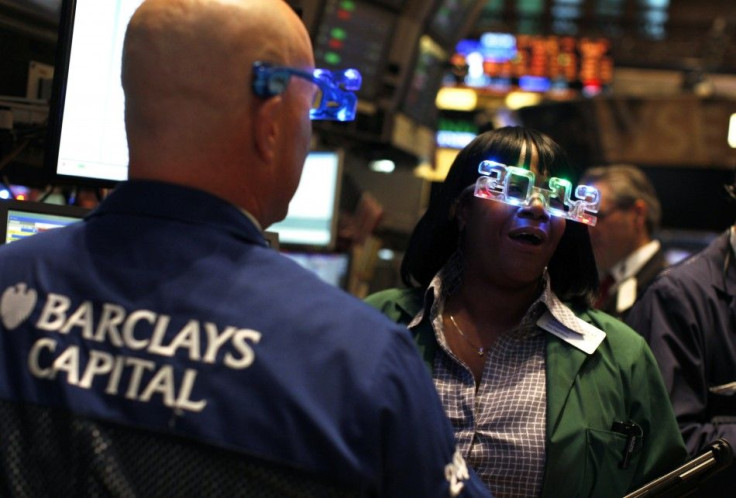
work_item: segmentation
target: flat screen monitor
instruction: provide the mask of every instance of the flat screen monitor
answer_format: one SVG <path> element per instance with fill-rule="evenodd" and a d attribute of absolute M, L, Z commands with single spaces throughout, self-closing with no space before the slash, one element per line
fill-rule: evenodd
<path fill-rule="evenodd" d="M 342 288 L 346 288 L 349 269 L 349 254 L 345 253 L 326 253 L 292 252 L 286 251 L 281 254 L 283 254 L 296 262 L 303 267 L 313 272 L 322 280 L 336 287 Z"/>
<path fill-rule="evenodd" d="M 314 40 L 314 49 L 316 66 L 328 69 L 342 69 L 351 67 L 359 70 L 362 76 L 362 86 L 356 93 L 360 99 L 372 101 L 378 98 L 381 91 L 384 73 L 399 16 L 395 11 L 366 0 L 326 0 Z"/>
<path fill-rule="evenodd" d="M 436 100 L 437 93 L 441 85 L 446 66 L 447 54 L 431 37 L 424 35 L 419 38 L 413 67 L 406 85 L 404 97 L 400 106 L 401 111 L 417 123 L 432 128 L 436 126 L 437 111 Z"/>
<path fill-rule="evenodd" d="M 57 53 L 45 156 L 45 170 L 55 183 L 109 187 L 128 178 L 128 153 L 124 122 L 124 96 L 120 80 L 122 48 L 127 24 L 142 0 L 62 0 Z M 338 40 L 330 44 L 331 37 L 340 29 L 328 30 L 316 45 L 317 58 L 327 67 L 344 68 L 353 65 L 364 71 L 364 92 L 374 92 L 379 72 L 372 76 L 372 68 L 382 64 L 396 14 L 381 7 L 364 2 L 350 7 L 331 1 L 332 10 L 328 9 L 325 15 L 330 22 L 341 23 L 342 34 L 349 33 L 351 38 L 343 43 Z M 390 23 L 378 23 L 379 28 L 372 28 L 365 21 L 379 18 Z M 380 41 L 373 40 L 377 30 L 381 32 Z M 366 48 L 365 39 L 372 48 Z M 357 22 L 360 28 L 352 27 Z"/>
<path fill-rule="evenodd" d="M 482 0 L 440 0 L 438 5 L 429 20 L 427 32 L 446 49 L 452 49 L 455 45 L 464 35 L 473 21 L 477 19 L 483 6 L 486 2 Z"/>
<path fill-rule="evenodd" d="M 120 78 L 122 46 L 128 21 L 142 0 L 62 0 L 53 91 L 50 107 L 45 167 L 56 183 L 88 184 L 109 187 L 128 177 L 128 154 L 124 123 L 124 99 Z"/>
<path fill-rule="evenodd" d="M 65 226 L 82 220 L 89 210 L 81 207 L 26 201 L 3 200 L 0 204 L 0 244 L 13 242 L 41 232 Z"/>
<path fill-rule="evenodd" d="M 289 205 L 288 213 L 285 219 L 268 227 L 268 231 L 278 233 L 279 248 L 313 248 L 323 250 L 333 249 L 336 239 L 340 189 L 343 167 L 343 154 L 339 149 L 329 151 L 310 151 L 306 159 L 298 188 Z"/>

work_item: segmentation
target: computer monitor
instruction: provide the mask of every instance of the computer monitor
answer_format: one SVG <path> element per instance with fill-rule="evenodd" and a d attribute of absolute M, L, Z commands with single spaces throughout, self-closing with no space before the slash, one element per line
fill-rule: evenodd
<path fill-rule="evenodd" d="M 27 201 L 3 200 L 0 203 L 0 244 L 12 242 L 44 231 L 62 227 L 80 221 L 90 210 L 80 207 Z"/>
<path fill-rule="evenodd" d="M 386 7 L 401 7 L 401 2 L 366 0 L 325 0 L 313 41 L 316 66 L 328 69 L 339 69 L 350 67 L 359 70 L 362 76 L 362 86 L 356 93 L 361 100 L 375 102 L 381 95 L 385 71 L 392 42 L 394 38 L 399 15 L 394 9 Z"/>
<path fill-rule="evenodd" d="M 283 254 L 296 262 L 303 267 L 313 272 L 322 280 L 336 287 L 346 289 L 349 272 L 350 258 L 348 253 L 324 253 L 294 252 L 284 251 Z"/>
<path fill-rule="evenodd" d="M 62 0 L 58 42 L 45 157 L 45 170 L 55 183 L 87 184 L 98 186 L 111 186 L 128 177 L 128 155 L 124 121 L 124 97 L 120 80 L 122 46 L 128 21 L 142 0 Z"/>
<path fill-rule="evenodd" d="M 311 151 L 307 156 L 298 188 L 289 205 L 287 216 L 284 220 L 268 227 L 268 231 L 278 233 L 279 247 L 286 249 L 305 248 L 320 250 L 332 250 L 336 242 L 340 187 L 343 169 L 343 153 L 339 149 L 329 151 Z"/>
<path fill-rule="evenodd" d="M 128 178 L 128 152 L 124 121 L 124 96 L 120 80 L 123 42 L 128 22 L 143 0 L 62 0 L 58 42 L 46 145 L 44 170 L 52 183 L 109 187 Z M 384 17 L 394 23 L 397 15 L 393 10 L 363 2 L 341 22 L 360 25 L 361 33 L 348 33 L 358 39 L 340 48 L 346 55 L 338 61 L 324 50 L 320 52 L 321 42 L 315 44 L 317 55 L 322 54 L 324 60 L 317 58 L 326 67 L 346 68 L 353 61 L 361 71 L 368 71 L 368 66 L 377 66 L 384 58 L 388 40 L 373 52 L 365 49 L 362 36 L 372 44 L 376 29 L 362 21 L 364 15 Z M 364 74 L 362 93 L 378 87 L 380 70 L 373 76 Z M 347 52 L 357 57 L 375 56 L 371 63 L 358 64 Z M 375 25 L 382 31 L 388 31 L 383 38 L 390 40 L 390 29 L 381 23 Z M 347 10 L 331 0 L 334 8 L 332 14 Z"/>
<path fill-rule="evenodd" d="M 418 124 L 435 129 L 438 110 L 435 103 L 437 94 L 441 86 L 446 67 L 447 53 L 430 37 L 423 34 L 418 41 L 412 68 L 404 87 L 404 96 L 400 104 L 400 111 Z"/>
<path fill-rule="evenodd" d="M 439 0 L 434 12 L 429 19 L 427 29 L 427 33 L 441 45 L 444 49 L 449 50 L 453 48 L 458 41 L 468 30 L 470 26 L 478 17 L 483 7 L 487 3 L 483 0 Z"/>

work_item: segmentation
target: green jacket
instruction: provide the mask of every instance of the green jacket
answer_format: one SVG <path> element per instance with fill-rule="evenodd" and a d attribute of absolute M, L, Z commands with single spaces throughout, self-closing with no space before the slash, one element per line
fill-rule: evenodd
<path fill-rule="evenodd" d="M 591 356 L 548 333 L 546 354 L 547 408 L 546 466 L 542 492 L 542 497 L 619 497 L 685 462 L 687 454 L 671 405 L 655 360 L 647 344 L 637 333 L 621 322 L 598 310 L 588 310 L 576 315 L 606 332 L 606 338 Z M 423 292 L 418 289 L 391 289 L 370 296 L 365 300 L 398 323 L 408 324 L 423 307 Z M 410 330 L 430 372 L 438 345 L 429 319 L 425 318 Z M 626 436 L 612 430 L 612 423 L 618 421 L 635 421 L 643 429 L 643 441 L 631 456 L 628 468 L 622 469 L 618 464 L 623 460 Z"/>

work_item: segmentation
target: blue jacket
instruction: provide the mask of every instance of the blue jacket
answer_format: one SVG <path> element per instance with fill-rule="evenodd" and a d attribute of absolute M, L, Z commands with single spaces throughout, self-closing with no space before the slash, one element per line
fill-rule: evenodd
<path fill-rule="evenodd" d="M 63 407 L 84 416 L 185 437 L 299 468 L 352 486 L 372 495 L 405 496 L 449 496 L 448 479 L 463 469 L 454 459 L 454 437 L 428 375 L 407 331 L 343 291 L 321 282 L 316 276 L 267 247 L 261 233 L 239 209 L 202 191 L 154 182 L 131 181 L 120 185 L 84 222 L 0 246 L 0 400 Z M 468 495 L 489 495 L 472 473 L 464 488 Z"/>
<path fill-rule="evenodd" d="M 736 382 L 736 259 L 729 242 L 729 230 L 711 243 L 706 249 L 664 272 L 651 286 L 627 317 L 627 323 L 645 337 L 657 360 L 681 430 L 690 454 L 695 456 L 705 445 L 723 437 L 736 449 L 736 389 L 722 391 L 717 388 Z M 722 491 L 719 482 L 729 485 L 731 491 L 736 491 L 736 463 L 715 478 L 712 484 L 714 490 Z"/>

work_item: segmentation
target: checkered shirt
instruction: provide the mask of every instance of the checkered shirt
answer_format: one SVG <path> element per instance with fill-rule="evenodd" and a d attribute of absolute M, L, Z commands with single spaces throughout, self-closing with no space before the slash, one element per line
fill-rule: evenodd
<path fill-rule="evenodd" d="M 447 414 L 454 428 L 458 446 L 464 457 L 498 498 L 540 496 L 545 466 L 546 390 L 545 360 L 546 344 L 544 331 L 535 323 L 547 309 L 560 322 L 574 329 L 574 314 L 552 293 L 546 273 L 544 289 L 539 297 L 530 307 L 518 327 L 506 333 L 488 350 L 480 384 L 477 388 L 472 372 L 449 348 L 444 337 L 442 313 L 447 297 L 457 290 L 461 281 L 462 265 L 460 256 L 456 253 L 433 279 L 425 296 L 425 306 L 408 326 L 416 326 L 428 310 L 439 348 L 434 360 L 433 379 Z"/>

